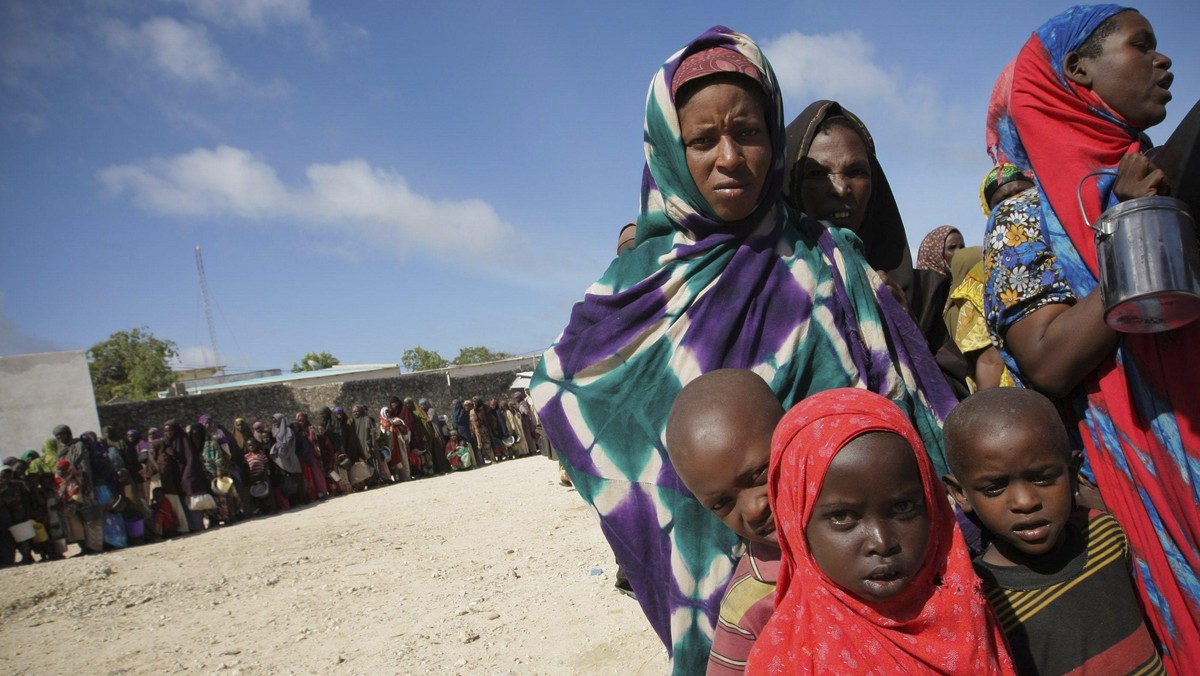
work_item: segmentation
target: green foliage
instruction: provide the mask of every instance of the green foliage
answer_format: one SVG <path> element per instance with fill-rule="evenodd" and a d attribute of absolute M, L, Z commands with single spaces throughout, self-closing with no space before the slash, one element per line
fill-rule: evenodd
<path fill-rule="evenodd" d="M 461 348 L 458 356 L 451 362 L 456 365 L 474 364 L 488 362 L 512 357 L 513 355 L 503 352 L 492 352 L 489 348 L 482 346 L 468 347 Z"/>
<path fill-rule="evenodd" d="M 102 403 L 119 396 L 131 400 L 142 400 L 156 397 L 158 391 L 168 389 L 177 379 L 167 363 L 179 355 L 174 341 L 157 339 L 144 327 L 114 333 L 106 340 L 93 345 L 88 351 L 89 368 L 97 402 Z"/>
<path fill-rule="evenodd" d="M 323 352 L 319 353 L 309 352 L 299 362 L 292 365 L 291 372 L 295 373 L 320 370 L 329 368 L 336 365 L 340 364 L 340 360 L 327 352 Z"/>
<path fill-rule="evenodd" d="M 450 365 L 450 362 L 443 358 L 438 352 L 427 350 L 419 346 L 407 350 L 402 354 L 401 362 L 406 370 L 411 372 L 444 368 Z"/>

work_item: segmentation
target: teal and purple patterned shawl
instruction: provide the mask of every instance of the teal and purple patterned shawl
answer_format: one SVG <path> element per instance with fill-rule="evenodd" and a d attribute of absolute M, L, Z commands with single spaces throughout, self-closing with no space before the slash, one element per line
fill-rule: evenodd
<path fill-rule="evenodd" d="M 814 392 L 841 387 L 864 387 L 896 401 L 913 420 L 939 472 L 945 472 L 940 425 L 955 401 L 917 328 L 866 263 L 859 239 L 847 230 L 831 228 L 788 209 L 780 196 L 785 175 L 784 132 L 781 98 L 772 68 L 753 41 L 724 27 L 714 27 L 670 58 L 655 75 L 648 95 L 645 134 L 646 165 L 636 247 L 617 258 L 574 308 L 568 325 L 538 365 L 531 390 L 543 424 L 582 497 L 598 511 L 603 530 L 652 625 L 672 653 L 675 673 L 703 673 L 723 592 L 733 568 L 737 537 L 689 494 L 670 465 L 662 439 L 669 408 L 683 385 L 705 372 L 722 368 L 751 368 L 768 382 L 787 408 Z M 715 46 L 739 51 L 757 65 L 773 106 L 766 112 L 776 155 L 760 206 L 742 223 L 718 221 L 688 173 L 670 82 L 677 66 L 688 54 Z"/>

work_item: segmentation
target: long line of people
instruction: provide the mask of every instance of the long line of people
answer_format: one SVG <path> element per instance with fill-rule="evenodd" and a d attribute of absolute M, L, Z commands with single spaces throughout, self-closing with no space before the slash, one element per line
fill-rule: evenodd
<path fill-rule="evenodd" d="M 365 404 L 320 408 L 314 419 L 304 410 L 290 417 L 278 412 L 268 420 L 233 419 L 231 430 L 207 412 L 190 424 L 172 418 L 145 432 L 130 428 L 123 437 L 109 425 L 100 437 L 88 430 L 77 437 L 67 425 L 58 425 L 40 450 L 5 459 L 0 476 L 0 567 L 63 558 L 74 543 L 84 555 L 207 529 L 374 487 L 466 470 L 537 453 L 547 448 L 539 433 L 536 415 L 522 391 L 509 400 L 475 398 L 453 401 L 450 415 L 440 415 L 429 400 L 393 397 L 373 418 Z"/>

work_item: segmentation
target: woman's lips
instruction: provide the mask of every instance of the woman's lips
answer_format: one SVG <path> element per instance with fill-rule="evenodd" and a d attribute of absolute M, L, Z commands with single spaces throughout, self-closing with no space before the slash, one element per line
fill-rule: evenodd
<path fill-rule="evenodd" d="M 1162 90 L 1165 102 L 1172 100 L 1173 96 L 1169 90 L 1174 78 L 1174 74 L 1168 72 L 1161 80 L 1156 83 L 1156 86 Z"/>
<path fill-rule="evenodd" d="M 837 208 L 839 209 L 826 210 L 818 219 L 832 222 L 842 227 L 850 220 L 852 211 L 848 208 Z"/>
<path fill-rule="evenodd" d="M 741 196 L 748 188 L 747 184 L 738 183 L 736 184 L 726 184 L 715 186 L 714 191 L 718 193 L 729 196 Z"/>

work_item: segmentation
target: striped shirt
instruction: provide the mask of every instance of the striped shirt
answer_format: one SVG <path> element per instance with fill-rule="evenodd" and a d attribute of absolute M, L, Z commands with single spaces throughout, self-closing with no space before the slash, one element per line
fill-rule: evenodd
<path fill-rule="evenodd" d="M 776 584 L 778 576 L 780 552 L 777 548 L 759 543 L 749 543 L 747 551 L 740 559 L 722 601 L 707 669 L 708 675 L 744 674 L 749 654 L 760 633 L 773 613 Z"/>
<path fill-rule="evenodd" d="M 1126 537 L 1117 520 L 1103 511 L 1079 512 L 1071 517 L 1062 546 L 1028 565 L 994 566 L 976 558 L 975 567 L 984 583 L 985 591 L 1007 637 L 1019 674 L 1161 674 L 1165 672 L 1139 606 L 1130 574 L 1131 557 Z"/>

